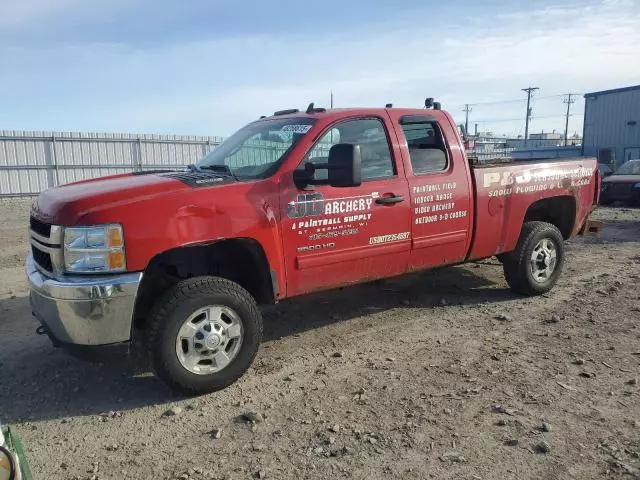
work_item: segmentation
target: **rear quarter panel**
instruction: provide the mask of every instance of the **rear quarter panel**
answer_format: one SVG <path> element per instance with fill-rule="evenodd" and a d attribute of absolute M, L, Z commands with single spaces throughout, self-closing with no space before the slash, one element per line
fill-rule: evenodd
<path fill-rule="evenodd" d="M 576 213 L 571 235 L 577 234 L 580 228 L 597 202 L 599 187 L 599 177 L 596 158 L 581 158 L 573 160 L 547 161 L 540 163 L 524 162 L 473 168 L 473 175 L 476 188 L 476 203 L 475 234 L 469 257 L 470 260 L 484 258 L 514 250 L 528 209 L 536 202 L 543 199 L 562 196 L 572 197 L 575 201 Z"/>

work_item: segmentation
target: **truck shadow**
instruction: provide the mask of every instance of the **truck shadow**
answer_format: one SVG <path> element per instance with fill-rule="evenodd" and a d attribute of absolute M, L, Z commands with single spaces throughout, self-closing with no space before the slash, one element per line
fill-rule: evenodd
<path fill-rule="evenodd" d="M 291 335 L 360 317 L 377 312 L 399 308 L 419 308 L 445 307 L 455 305 L 472 305 L 490 302 L 499 302 L 515 298 L 513 293 L 505 287 L 496 287 L 494 283 L 485 277 L 474 273 L 482 266 L 479 264 L 468 264 L 463 266 L 451 267 L 416 273 L 400 277 L 323 292 L 316 293 L 285 301 L 264 312 L 264 341 L 274 340 Z M 502 266 L 495 260 L 483 262 L 483 265 L 498 269 L 502 276 Z"/>
<path fill-rule="evenodd" d="M 46 337 L 34 334 L 38 323 L 31 316 L 27 297 L 0 300 L 0 421 L 7 423 L 61 419 L 72 416 L 98 415 L 112 411 L 125 412 L 139 407 L 164 404 L 183 398 L 174 394 L 161 382 L 152 375 L 142 356 L 134 353 L 131 358 L 107 364 L 93 364 L 70 357 L 64 351 L 54 348 Z M 502 268 L 497 262 L 485 262 L 486 266 L 468 265 L 409 275 L 403 277 L 314 294 L 284 302 L 265 311 L 264 341 L 269 342 L 306 331 L 365 316 L 374 312 L 399 308 L 427 308 L 435 306 L 466 305 L 513 300 L 514 296 L 504 285 L 497 285 L 475 272 L 488 273 Z"/>

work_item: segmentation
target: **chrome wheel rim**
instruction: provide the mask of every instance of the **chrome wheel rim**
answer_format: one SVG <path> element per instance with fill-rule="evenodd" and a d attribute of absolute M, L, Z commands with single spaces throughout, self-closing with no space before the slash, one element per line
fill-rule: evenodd
<path fill-rule="evenodd" d="M 557 264 L 557 249 L 555 243 L 546 237 L 537 243 L 533 250 L 530 261 L 530 266 L 532 275 L 535 281 L 539 283 L 543 283 L 549 280 L 555 271 Z"/>
<path fill-rule="evenodd" d="M 181 326 L 176 339 L 176 355 L 181 365 L 189 372 L 200 375 L 208 375 L 219 372 L 230 364 L 237 355 L 241 347 L 244 332 L 242 322 L 238 314 L 232 309 L 226 306 L 218 305 L 212 305 L 200 308 L 190 315 Z"/>

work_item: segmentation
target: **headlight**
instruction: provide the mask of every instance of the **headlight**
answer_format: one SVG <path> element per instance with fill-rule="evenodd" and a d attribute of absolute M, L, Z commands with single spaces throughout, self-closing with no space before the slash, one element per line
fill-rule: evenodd
<path fill-rule="evenodd" d="M 126 269 L 126 263 L 123 232 L 119 224 L 87 227 L 70 227 L 64 229 L 64 270 L 71 273 L 103 273 L 123 271 Z"/>

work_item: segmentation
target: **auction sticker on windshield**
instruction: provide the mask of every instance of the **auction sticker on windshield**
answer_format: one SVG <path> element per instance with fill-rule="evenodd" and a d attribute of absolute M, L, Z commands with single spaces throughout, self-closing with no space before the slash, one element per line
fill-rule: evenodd
<path fill-rule="evenodd" d="M 293 124 L 291 125 L 284 125 L 281 129 L 282 131 L 291 132 L 299 134 L 303 134 L 308 132 L 311 129 L 312 125 L 298 124 Z"/>

